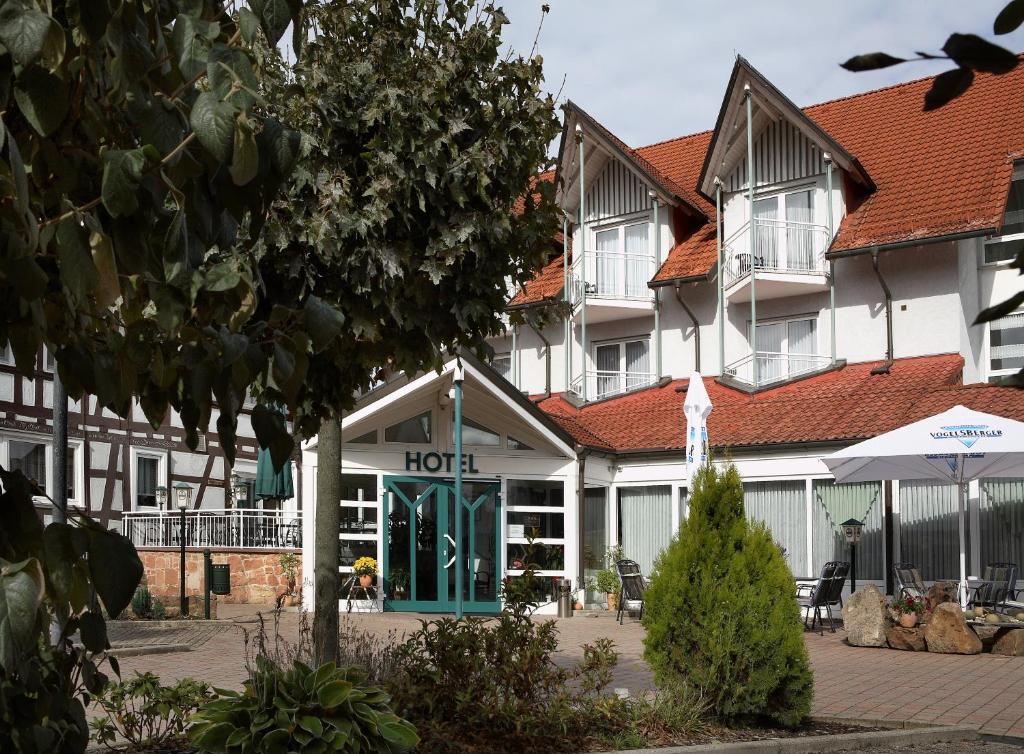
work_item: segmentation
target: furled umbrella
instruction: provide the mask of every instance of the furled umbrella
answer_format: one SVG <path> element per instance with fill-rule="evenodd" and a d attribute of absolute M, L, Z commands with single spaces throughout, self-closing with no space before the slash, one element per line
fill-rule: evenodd
<path fill-rule="evenodd" d="M 713 408 L 701 374 L 695 370 L 690 377 L 683 405 L 687 426 L 686 431 L 686 470 L 687 490 L 692 490 L 693 479 L 698 468 L 707 462 L 708 452 L 707 419 Z"/>

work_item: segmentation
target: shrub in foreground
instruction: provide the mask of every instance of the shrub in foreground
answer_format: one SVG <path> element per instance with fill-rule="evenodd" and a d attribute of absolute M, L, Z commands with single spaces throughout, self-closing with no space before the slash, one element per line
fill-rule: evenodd
<path fill-rule="evenodd" d="M 690 513 L 679 534 L 658 559 L 648 587 L 643 621 L 646 631 L 644 657 L 653 669 L 658 686 L 690 689 L 703 697 L 711 714 L 729 724 L 765 718 L 786 727 L 798 726 L 809 713 L 812 695 L 812 677 L 803 640 L 799 610 L 794 599 L 794 582 L 781 552 L 763 524 L 749 524 L 744 515 L 742 483 L 734 466 L 719 473 L 710 465 L 700 469 L 690 501 Z"/>
<path fill-rule="evenodd" d="M 152 747 L 185 734 L 189 715 L 214 696 L 208 684 L 187 677 L 172 686 L 163 686 L 157 676 L 151 673 L 136 673 L 133 678 L 115 683 L 109 683 L 95 699 L 108 717 L 93 719 L 90 724 L 94 731 L 95 740 L 113 750 L 120 750 L 119 738 L 138 747 Z"/>

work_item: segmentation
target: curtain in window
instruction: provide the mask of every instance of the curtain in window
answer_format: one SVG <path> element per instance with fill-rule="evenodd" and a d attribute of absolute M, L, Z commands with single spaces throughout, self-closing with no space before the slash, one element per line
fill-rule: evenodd
<path fill-rule="evenodd" d="M 626 226 L 624 230 L 625 236 L 625 296 L 641 298 L 649 296 L 649 289 L 647 284 L 651 277 L 652 273 L 648 241 L 648 225 L 643 223 Z"/>
<path fill-rule="evenodd" d="M 850 561 L 850 550 L 839 528 L 843 522 L 852 518 L 865 523 L 857 550 L 857 578 L 881 580 L 885 577 L 882 489 L 880 482 L 849 483 L 837 484 L 832 480 L 814 480 L 813 487 L 812 554 L 814 575 L 818 574 L 825 563 L 831 561 Z"/>
<path fill-rule="evenodd" d="M 596 264 L 591 266 L 588 262 L 588 282 L 592 281 L 596 283 L 596 293 L 600 295 L 612 295 L 618 292 L 622 285 L 622 257 L 619 247 L 619 228 L 595 232 L 596 248 Z"/>
<path fill-rule="evenodd" d="M 900 561 L 912 563 L 918 567 L 926 581 L 945 579 L 959 580 L 959 547 L 957 505 L 957 490 L 955 486 L 936 481 L 922 480 L 899 481 Z"/>
<path fill-rule="evenodd" d="M 813 221 L 813 204 L 811 191 L 801 191 L 785 195 L 787 260 L 785 268 L 795 270 L 810 270 L 815 268 L 814 237 L 811 225 Z"/>
<path fill-rule="evenodd" d="M 981 481 L 980 518 L 980 544 L 982 565 L 991 562 L 1012 562 L 1024 565 L 1024 479 L 996 478 Z"/>
<path fill-rule="evenodd" d="M 620 359 L 620 344 L 615 344 L 597 346 L 595 352 L 598 373 L 596 383 L 597 389 L 596 394 L 598 398 L 621 391 L 622 387 L 622 379 Z"/>
<path fill-rule="evenodd" d="M 604 568 L 604 559 L 608 546 L 608 523 L 607 488 L 591 488 L 586 490 L 584 501 L 584 525 L 583 556 L 585 575 L 589 578 L 593 578 L 598 570 Z"/>
<path fill-rule="evenodd" d="M 815 360 L 799 357 L 814 355 L 816 351 L 816 321 L 812 319 L 790 320 L 787 324 L 788 336 L 788 374 L 798 374 L 812 370 L 815 366 Z"/>
<path fill-rule="evenodd" d="M 755 360 L 756 378 L 759 383 L 768 382 L 784 378 L 787 372 L 787 366 L 786 359 L 783 353 L 783 343 L 786 333 L 785 323 L 778 323 L 759 324 L 756 329 Z"/>
<path fill-rule="evenodd" d="M 650 575 L 657 557 L 669 543 L 673 534 L 671 524 L 671 488 L 667 486 L 619 488 L 619 525 L 620 541 L 626 557 L 636 561 L 645 575 Z"/>
<path fill-rule="evenodd" d="M 991 369 L 998 370 L 1021 369 L 1024 365 L 1024 313 L 1015 313 L 990 323 L 990 361 Z"/>
<path fill-rule="evenodd" d="M 10 466 L 12 470 L 20 470 L 30 480 L 34 480 L 41 490 L 47 493 L 46 462 L 46 448 L 45 444 L 17 441 L 10 441 L 9 446 L 9 454 Z"/>
<path fill-rule="evenodd" d="M 507 380 L 510 380 L 511 370 L 511 356 L 498 356 L 493 359 L 491 366 L 503 377 Z"/>
<path fill-rule="evenodd" d="M 645 340 L 627 342 L 625 345 L 626 367 L 627 374 L 626 381 L 627 388 L 640 387 L 647 383 L 650 368 L 649 361 L 649 342 Z"/>
<path fill-rule="evenodd" d="M 136 490 L 136 506 L 156 506 L 156 489 L 158 482 L 159 461 L 154 458 L 141 457 L 137 459 Z"/>
<path fill-rule="evenodd" d="M 754 218 L 753 231 L 753 252 L 755 264 L 759 268 L 777 269 L 778 265 L 778 226 L 777 222 L 778 214 L 778 197 L 773 196 L 768 198 L 755 201 L 753 211 Z"/>
<path fill-rule="evenodd" d="M 744 503 L 748 520 L 762 522 L 766 524 L 777 544 L 785 550 L 787 562 L 794 575 L 806 575 L 807 563 L 807 526 L 805 481 L 744 482 Z"/>

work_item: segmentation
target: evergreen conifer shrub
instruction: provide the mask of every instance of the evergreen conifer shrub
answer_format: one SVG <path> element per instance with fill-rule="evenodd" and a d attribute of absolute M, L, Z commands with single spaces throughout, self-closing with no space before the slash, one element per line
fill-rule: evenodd
<path fill-rule="evenodd" d="M 794 581 L 783 555 L 762 523 L 748 523 L 744 515 L 743 490 L 738 471 L 731 465 L 720 473 L 708 464 L 698 472 L 690 500 L 690 512 L 678 535 L 657 560 L 645 597 L 644 625 L 646 629 L 644 657 L 653 669 L 658 687 L 699 691 L 713 716 L 728 724 L 766 719 L 786 727 L 796 727 L 809 713 L 813 689 L 799 609 L 794 598 Z"/>

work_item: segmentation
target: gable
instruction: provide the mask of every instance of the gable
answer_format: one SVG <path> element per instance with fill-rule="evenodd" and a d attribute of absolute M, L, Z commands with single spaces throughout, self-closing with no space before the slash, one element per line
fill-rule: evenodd
<path fill-rule="evenodd" d="M 629 170 L 618 160 L 613 159 L 608 161 L 602 171 L 590 186 L 586 194 L 586 222 L 593 222 L 647 211 L 651 209 L 650 186 L 639 178 L 634 172 Z"/>
<path fill-rule="evenodd" d="M 795 125 L 785 120 L 773 120 L 768 122 L 753 142 L 753 156 L 756 188 L 802 179 L 822 174 L 825 170 L 823 151 Z M 728 172 L 724 187 L 727 192 L 746 190 L 748 162 L 743 154 Z"/>

